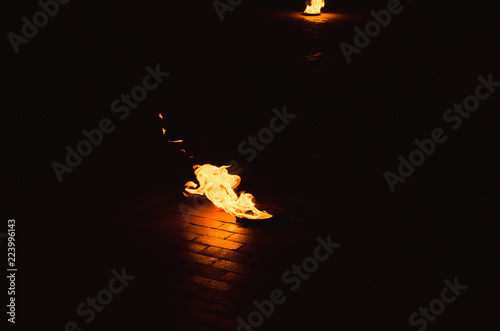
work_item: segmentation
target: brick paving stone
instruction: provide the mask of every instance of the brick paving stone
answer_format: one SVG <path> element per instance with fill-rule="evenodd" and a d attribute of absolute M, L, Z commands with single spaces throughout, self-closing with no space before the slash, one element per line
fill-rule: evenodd
<path fill-rule="evenodd" d="M 219 258 L 236 262 L 240 262 L 242 263 L 248 261 L 248 260 L 254 258 L 250 255 L 246 254 L 235 251 L 217 247 L 208 247 L 198 253 L 208 255 L 210 256 Z"/>
<path fill-rule="evenodd" d="M 246 275 L 230 272 L 228 272 L 219 278 L 219 280 L 237 284 L 240 285 L 247 285 L 255 282 L 255 278 Z"/>
<path fill-rule="evenodd" d="M 208 246 L 193 242 L 193 241 L 174 238 L 170 237 L 149 230 L 143 235 L 141 231 L 136 231 L 134 239 L 139 240 L 145 245 L 153 249 L 158 252 L 167 251 L 171 249 L 180 249 L 195 252 L 199 252 L 207 248 Z"/>
<path fill-rule="evenodd" d="M 207 246 L 196 243 L 189 241 L 180 240 L 168 238 L 164 238 L 157 239 L 152 236 L 144 246 L 147 247 L 155 252 L 162 253 L 167 256 L 171 255 L 174 251 L 180 250 L 190 252 L 197 253 L 207 248 Z"/>
<path fill-rule="evenodd" d="M 224 291 L 231 291 L 235 289 L 236 285 L 227 282 L 211 279 L 204 277 L 196 275 L 192 275 L 194 276 L 189 277 L 189 281 L 197 285 L 198 286 L 200 286 L 217 290 Z"/>
<path fill-rule="evenodd" d="M 225 291 L 229 291 L 234 290 L 236 286 L 233 284 L 227 282 L 216 280 L 212 280 L 211 284 L 211 288 L 218 290 Z"/>
<path fill-rule="evenodd" d="M 302 243 L 307 242 L 312 232 L 292 225 L 272 227 L 248 227 L 236 222 L 234 217 L 212 205 L 199 208 L 193 207 L 192 203 L 183 198 L 173 201 L 160 201 L 130 216 L 135 221 L 124 224 L 134 232 L 133 240 L 139 244 L 147 247 L 151 246 L 160 258 L 158 262 L 158 272 L 165 276 L 165 289 L 174 301 L 178 303 L 179 320 L 175 322 L 186 323 L 178 330 L 236 330 L 237 324 L 236 319 L 242 312 L 243 305 L 250 304 L 261 284 L 267 285 L 269 280 L 262 276 L 268 271 L 273 272 L 278 268 L 277 262 L 288 256 L 292 257 L 297 255 L 295 248 Z M 183 215 L 179 209 L 180 203 L 185 203 L 186 208 Z"/>
<path fill-rule="evenodd" d="M 223 276 L 226 272 L 226 271 L 206 265 L 185 261 L 184 261 L 182 265 L 177 267 L 182 268 L 186 272 L 202 276 L 207 278 L 214 279 L 218 279 Z"/>
<path fill-rule="evenodd" d="M 198 253 L 206 249 L 208 246 L 196 243 L 192 241 L 179 240 L 175 239 L 169 239 L 167 243 L 167 245 L 180 249 L 192 252 Z"/>
<path fill-rule="evenodd" d="M 196 238 L 195 237 L 194 242 L 195 242 L 209 246 L 214 246 L 229 249 L 235 250 L 241 247 L 243 244 L 232 241 L 228 241 L 223 239 L 213 237 L 205 236 L 200 236 Z"/>
<path fill-rule="evenodd" d="M 201 235 L 214 237 L 222 239 L 224 239 L 228 237 L 234 235 L 230 232 L 216 229 L 209 228 L 204 226 L 192 225 L 189 227 L 184 229 L 184 231 L 186 231 L 194 233 Z"/>
<path fill-rule="evenodd" d="M 278 242 L 276 234 L 271 231 L 270 229 L 266 229 L 257 227 L 243 227 L 236 224 L 225 223 L 225 224 L 219 227 L 219 229 L 233 232 L 236 235 L 242 235 L 241 240 L 245 239 L 243 236 L 247 236 L 250 238 L 246 238 L 249 243 L 252 239 L 256 240 L 256 244 L 262 243 L 263 244 L 272 244 Z"/>
<path fill-rule="evenodd" d="M 199 215 L 210 219 L 214 219 L 223 222 L 230 223 L 234 223 L 236 220 L 236 218 L 223 210 L 212 205 L 211 208 L 205 208 L 202 213 L 199 214 Z"/>
<path fill-rule="evenodd" d="M 151 231 L 153 231 L 157 233 L 158 234 L 162 234 L 170 238 L 188 240 L 193 240 L 193 239 L 198 237 L 200 235 L 191 232 L 187 232 L 183 230 L 180 230 L 163 227 L 156 227 L 149 225 L 144 225 L 144 227 Z"/>
<path fill-rule="evenodd" d="M 183 222 L 182 222 L 171 220 L 172 221 L 167 221 L 163 224 L 160 224 L 166 227 L 181 230 L 183 230 L 189 226 L 190 225 Z"/>
<path fill-rule="evenodd" d="M 216 220 L 206 218 L 198 216 L 191 216 L 184 219 L 183 220 L 184 223 L 190 224 L 194 224 L 202 226 L 204 226 L 212 228 L 219 228 L 226 223 Z"/>
<path fill-rule="evenodd" d="M 238 224 L 230 223 L 224 223 L 218 227 L 219 229 L 241 234 L 253 236 L 258 236 L 261 229 L 251 228 L 247 228 L 236 225 Z"/>
<path fill-rule="evenodd" d="M 247 244 L 240 246 L 237 250 L 237 252 L 245 253 L 250 254 L 256 256 L 270 254 L 271 251 L 262 246 L 250 245 L 251 244 Z"/>
<path fill-rule="evenodd" d="M 238 242 L 246 244 L 261 245 L 267 245 L 260 238 L 252 236 L 250 236 L 242 234 L 234 233 L 236 234 L 233 234 L 227 238 L 229 240 Z"/>
<path fill-rule="evenodd" d="M 206 265 L 210 265 L 217 261 L 219 259 L 212 257 L 192 252 L 180 250 L 176 250 L 173 252 L 174 256 L 181 258 L 181 259 L 197 263 Z"/>
<path fill-rule="evenodd" d="M 196 207 L 187 203 L 183 202 L 172 208 L 175 208 L 169 211 L 179 214 L 176 218 L 178 220 L 182 219 L 184 220 L 188 220 L 192 217 L 200 217 L 208 219 L 215 220 L 221 222 L 234 222 L 235 218 L 221 209 L 217 207 L 212 204 L 202 207 Z"/>
<path fill-rule="evenodd" d="M 188 280 L 193 283 L 194 283 L 199 286 L 203 286 L 208 287 L 208 285 L 212 280 L 211 278 L 207 278 L 202 276 L 195 275 L 191 275 Z"/>
<path fill-rule="evenodd" d="M 255 269 L 248 265 L 236 262 L 234 262 L 226 260 L 218 260 L 212 264 L 213 267 L 222 269 L 231 272 L 243 274 L 252 275 L 257 273 Z"/>

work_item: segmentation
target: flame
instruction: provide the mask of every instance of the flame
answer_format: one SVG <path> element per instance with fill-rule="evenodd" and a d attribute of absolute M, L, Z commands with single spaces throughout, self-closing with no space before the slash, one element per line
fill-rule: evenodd
<path fill-rule="evenodd" d="M 163 128 L 162 129 L 163 135 L 165 135 L 166 130 Z"/>
<path fill-rule="evenodd" d="M 203 165 L 197 165 L 193 166 L 199 185 L 191 181 L 187 182 L 185 190 L 192 194 L 204 195 L 216 206 L 223 209 L 230 214 L 236 217 L 252 219 L 266 219 L 274 216 L 264 211 L 260 211 L 255 207 L 254 198 L 250 193 L 241 192 L 239 197 L 234 190 L 240 183 L 241 179 L 239 176 L 229 174 L 226 168 L 230 168 L 230 164 L 219 167 L 209 164 Z"/>
<path fill-rule="evenodd" d="M 306 14 L 320 14 L 321 12 L 321 8 L 323 8 L 325 4 L 324 0 L 306 0 L 306 8 L 304 12 Z"/>
<path fill-rule="evenodd" d="M 180 143 L 184 141 L 182 140 L 168 140 L 168 142 L 173 143 Z"/>
<path fill-rule="evenodd" d="M 163 120 L 163 117 L 161 113 L 160 112 L 158 116 Z"/>

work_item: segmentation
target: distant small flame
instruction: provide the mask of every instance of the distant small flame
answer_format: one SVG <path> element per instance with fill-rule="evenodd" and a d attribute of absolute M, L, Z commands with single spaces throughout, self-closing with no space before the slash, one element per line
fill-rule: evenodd
<path fill-rule="evenodd" d="M 161 113 L 160 112 L 158 116 L 162 119 L 163 119 L 163 117 Z"/>
<path fill-rule="evenodd" d="M 163 128 L 162 129 L 163 135 L 165 135 L 166 130 Z"/>
<path fill-rule="evenodd" d="M 180 149 L 181 152 L 186 153 L 185 149 Z"/>
<path fill-rule="evenodd" d="M 321 7 L 322 9 L 325 5 L 325 4 L 324 0 L 306 0 L 306 8 L 304 12 L 306 14 L 320 14 L 321 12 Z"/>
<path fill-rule="evenodd" d="M 182 140 L 168 140 L 168 142 L 173 143 L 180 143 L 184 141 Z"/>
<path fill-rule="evenodd" d="M 204 195 L 216 206 L 223 209 L 230 214 L 236 217 L 252 219 L 267 219 L 273 216 L 265 211 L 260 211 L 255 207 L 254 198 L 252 194 L 243 192 L 238 196 L 234 190 L 240 183 L 241 179 L 239 176 L 229 174 L 226 168 L 230 168 L 230 164 L 219 167 L 209 164 L 203 165 L 195 165 L 193 169 L 199 183 L 199 185 L 191 181 L 187 182 L 185 190 L 192 194 Z"/>

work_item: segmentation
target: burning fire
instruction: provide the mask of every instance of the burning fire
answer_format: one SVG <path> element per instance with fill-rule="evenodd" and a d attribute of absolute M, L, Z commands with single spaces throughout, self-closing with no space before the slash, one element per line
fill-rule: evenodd
<path fill-rule="evenodd" d="M 306 8 L 304 12 L 304 14 L 315 15 L 319 15 L 321 12 L 321 8 L 323 8 L 325 4 L 324 0 L 306 0 Z"/>
<path fill-rule="evenodd" d="M 274 216 L 264 211 L 260 211 L 255 207 L 253 195 L 243 192 L 238 196 L 234 190 L 240 183 L 241 179 L 239 176 L 229 174 L 226 168 L 231 167 L 226 165 L 219 167 L 209 164 L 195 165 L 193 169 L 199 183 L 199 185 L 191 181 L 187 182 L 185 190 L 189 193 L 193 194 L 204 195 L 216 206 L 223 209 L 230 214 L 236 217 L 252 219 L 266 219 Z"/>
<path fill-rule="evenodd" d="M 167 131 L 163 128 L 165 127 L 162 127 L 162 132 L 164 136 L 166 132 Z M 161 113 L 158 114 L 159 118 L 163 120 L 163 117 Z"/>

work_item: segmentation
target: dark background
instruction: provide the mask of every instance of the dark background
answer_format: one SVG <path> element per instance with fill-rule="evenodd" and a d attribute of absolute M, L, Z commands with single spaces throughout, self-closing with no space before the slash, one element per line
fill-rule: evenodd
<path fill-rule="evenodd" d="M 327 1 L 324 11 L 345 14 L 343 21 L 309 33 L 307 26 L 285 18 L 278 13 L 303 11 L 303 1 L 245 1 L 220 22 L 210 1 L 71 1 L 15 55 L 6 37 L 2 40 L 1 135 L 2 233 L 9 217 L 17 220 L 18 266 L 17 329 L 63 330 L 67 320 L 77 319 L 73 308 L 109 278 L 111 268 L 122 268 L 154 278 L 148 266 L 156 262 L 128 242 L 126 238 L 110 221 L 116 210 L 137 197 L 178 190 L 193 177 L 191 166 L 200 163 L 223 164 L 232 158 L 244 163 L 237 151 L 238 144 L 268 124 L 272 108 L 286 109 L 299 116 L 244 168 L 242 188 L 277 200 L 307 216 L 312 225 L 343 245 L 332 259 L 264 327 L 283 328 L 358 330 L 362 329 L 409 330 L 408 316 L 440 295 L 443 279 L 457 279 L 470 287 L 428 327 L 437 330 L 495 330 L 499 308 L 497 214 L 499 95 L 495 93 L 455 132 L 441 120 L 445 110 L 474 92 L 479 74 L 500 81 L 498 12 L 483 2 L 423 1 L 402 2 L 405 9 L 348 65 L 338 46 L 342 40 L 352 44 L 354 26 L 364 27 L 370 9 L 385 9 L 387 1 Z M 139 286 L 111 306 L 106 317 L 87 326 L 84 330 L 175 328 L 175 316 L 169 314 L 170 301 L 156 297 L 154 284 L 138 280 Z M 406 156 L 414 149 L 413 140 L 427 138 L 435 127 L 444 127 L 449 137 L 404 184 L 396 184 L 396 193 L 391 193 L 382 175 L 386 170 L 396 172 L 398 154 Z M 74 147 L 82 138 L 81 129 L 94 129 L 105 116 L 112 119 L 117 128 L 59 184 L 50 164 L 54 161 L 64 162 L 66 144 Z M 109 108 L 113 100 L 142 82 L 146 65 L 171 73 L 123 122 Z M 8 0 L 2 8 L 2 33 L 20 32 L 22 15 L 30 18 L 39 8 L 35 1 L 24 3 Z M 189 159 L 167 139 L 184 139 L 187 152 L 195 158 Z M 316 62 L 304 60 L 314 53 L 322 53 Z"/>

